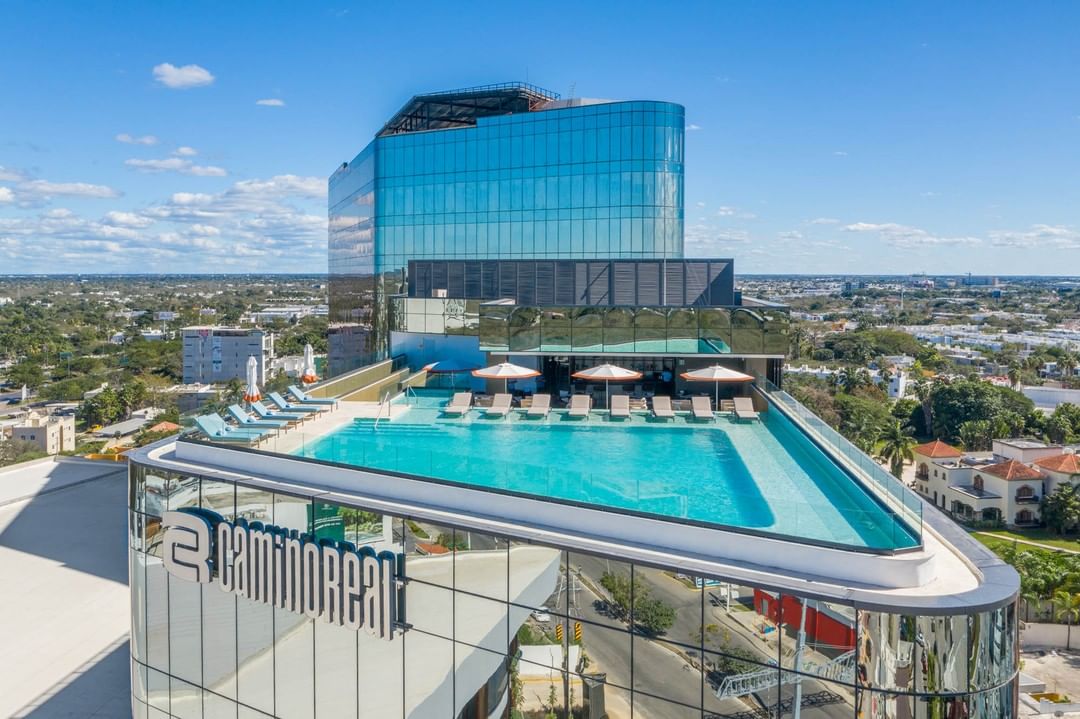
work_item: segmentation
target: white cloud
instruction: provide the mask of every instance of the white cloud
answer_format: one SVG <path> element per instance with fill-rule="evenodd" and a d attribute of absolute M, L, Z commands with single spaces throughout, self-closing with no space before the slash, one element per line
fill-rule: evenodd
<path fill-rule="evenodd" d="M 840 150 L 838 150 L 831 153 L 835 156 L 842 157 L 848 156 L 848 152 Z"/>
<path fill-rule="evenodd" d="M 946 245 L 977 245 L 983 243 L 980 238 L 969 236 L 939 236 L 922 229 L 895 223 L 877 223 L 857 222 L 843 227 L 844 231 L 859 233 L 875 233 L 885 242 L 898 247 L 911 248 L 923 246 Z"/>
<path fill-rule="evenodd" d="M 740 219 L 745 219 L 749 220 L 756 219 L 757 215 L 751 212 L 746 211 L 742 211 L 735 207 L 727 206 L 720 206 L 715 214 L 720 217 L 736 217 Z"/>
<path fill-rule="evenodd" d="M 820 217 L 809 221 L 808 224 L 813 225 L 836 225 L 840 224 L 840 220 L 834 218 L 824 217 Z"/>
<path fill-rule="evenodd" d="M 991 244 L 997 247 L 1010 247 L 1052 249 L 1056 250 L 1067 249 L 1080 249 L 1080 229 L 1062 225 L 1037 224 L 1024 231 L 1013 231 L 997 230 L 989 233 Z"/>
<path fill-rule="evenodd" d="M 803 234 L 797 230 L 790 230 L 777 233 L 777 237 L 782 240 L 799 240 L 803 238 Z"/>
<path fill-rule="evenodd" d="M 25 179 L 24 173 L 13 169 L 0 166 L 0 181 L 9 181 L 13 182 Z"/>
<path fill-rule="evenodd" d="M 156 82 L 172 89 L 188 89 L 212 84 L 215 78 L 207 69 L 195 64 L 191 64 L 178 67 L 168 63 L 163 63 L 153 67 L 153 75 Z"/>
<path fill-rule="evenodd" d="M 144 228 L 153 224 L 154 220 L 148 218 L 136 213 L 120 211 L 110 211 L 105 214 L 104 222 L 112 226 L 138 228 Z"/>
<path fill-rule="evenodd" d="M 177 172 L 183 174 L 195 176 L 213 176 L 218 177 L 228 175 L 227 171 L 223 167 L 195 165 L 191 160 L 176 157 L 161 159 L 127 159 L 124 164 L 142 172 L 154 173 L 165 172 Z"/>
<path fill-rule="evenodd" d="M 15 197 L 14 193 L 10 188 L 6 187 L 0 187 L 0 204 L 9 204 L 15 202 Z"/>
<path fill-rule="evenodd" d="M 177 156 L 189 157 L 197 155 L 197 151 L 193 148 L 189 146 L 180 146 L 172 153 Z"/>
<path fill-rule="evenodd" d="M 258 99 L 255 104 L 260 106 L 277 107 L 283 107 L 287 104 L 281 99 L 275 98 Z"/>
<path fill-rule="evenodd" d="M 706 206 L 706 203 L 703 201 L 699 201 L 695 204 L 699 207 L 703 207 L 702 208 Z"/>
<path fill-rule="evenodd" d="M 702 127 L 696 124 L 690 123 L 692 124 L 690 124 L 686 126 L 686 130 L 690 131 L 694 131 L 702 129 Z"/>
<path fill-rule="evenodd" d="M 326 182 L 323 178 L 284 175 L 238 182 L 219 193 L 176 192 L 165 201 L 140 209 L 112 209 L 99 219 L 85 218 L 63 207 L 15 218 L 0 217 L 0 265 L 28 272 L 76 271 L 106 260 L 115 271 L 168 272 L 273 271 L 298 267 L 318 271 L 325 267 L 327 222 L 325 212 Z"/>
<path fill-rule="evenodd" d="M 115 140 L 122 143 L 139 145 L 152 146 L 158 144 L 159 140 L 156 136 L 152 135 L 134 136 L 128 133 L 120 133 L 115 136 Z"/>
<path fill-rule="evenodd" d="M 80 182 L 52 182 L 44 180 L 28 180 L 21 183 L 15 188 L 20 195 L 26 195 L 38 198 L 65 197 L 79 197 L 105 199 L 118 197 L 121 193 L 107 186 Z"/>

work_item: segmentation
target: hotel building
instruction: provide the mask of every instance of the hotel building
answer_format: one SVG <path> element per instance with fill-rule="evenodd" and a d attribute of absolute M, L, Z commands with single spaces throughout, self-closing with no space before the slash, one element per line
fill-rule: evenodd
<path fill-rule="evenodd" d="M 683 107 L 665 102 L 566 101 L 531 85 L 509 84 L 413 97 L 379 132 L 371 144 L 329 178 L 331 378 L 310 391 L 316 397 L 341 396 L 336 406 L 282 431 L 224 437 L 189 434 L 129 453 L 133 710 L 137 717 L 316 717 L 468 719 L 749 717 L 1002 718 L 1017 714 L 1017 575 L 933 506 L 898 482 L 778 387 L 787 343 L 787 308 L 740 296 L 732 260 L 683 257 Z M 602 409 L 577 419 L 558 407 L 536 418 L 517 408 L 498 418 L 479 408 L 451 417 L 428 363 L 481 366 L 505 359 L 540 373 L 518 392 L 578 393 L 569 374 L 605 361 L 637 369 L 644 376 L 617 392 L 676 397 L 675 417 L 661 420 L 644 408 L 619 421 Z M 757 420 L 714 412 L 697 422 L 677 398 L 715 388 L 682 381 L 682 372 L 719 362 L 757 378 L 736 391 L 758 410 Z M 380 383 L 376 402 L 355 401 L 360 382 Z"/>

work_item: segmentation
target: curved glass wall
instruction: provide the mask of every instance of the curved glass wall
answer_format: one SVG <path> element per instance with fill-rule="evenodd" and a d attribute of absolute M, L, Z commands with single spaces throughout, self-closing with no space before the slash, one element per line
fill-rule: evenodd
<path fill-rule="evenodd" d="M 130 545 L 133 709 L 135 717 L 229 717 L 466 719 L 513 716 L 525 719 L 606 716 L 610 719 L 742 716 L 807 718 L 868 717 L 887 719 L 974 717 L 996 719 L 1015 716 L 1018 657 L 1015 605 L 967 615 L 929 616 L 894 614 L 707 577 L 442 525 L 413 517 L 383 515 L 361 507 L 271 491 L 266 483 L 248 486 L 132 465 L 130 477 Z M 240 518 L 311 533 L 315 537 L 404 555 L 405 628 L 388 641 L 221 591 L 216 584 L 189 583 L 164 571 L 160 520 L 164 510 L 209 508 L 227 520 Z"/>
<path fill-rule="evenodd" d="M 331 176 L 329 192 L 331 372 L 338 372 L 387 357 L 386 317 L 388 297 L 402 292 L 409 259 L 681 258 L 683 250 L 684 109 L 677 104 L 644 101 L 608 103 L 480 118 L 474 127 L 377 137 L 356 159 Z"/>

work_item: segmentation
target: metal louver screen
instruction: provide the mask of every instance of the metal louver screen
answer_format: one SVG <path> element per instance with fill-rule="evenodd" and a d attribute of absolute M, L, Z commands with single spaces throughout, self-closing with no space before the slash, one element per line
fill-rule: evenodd
<path fill-rule="evenodd" d="M 708 262 L 685 262 L 685 304 L 698 306 L 707 304 L 707 290 Z"/>
<path fill-rule="evenodd" d="M 522 305 L 532 305 L 536 304 L 536 263 L 531 261 L 517 262 L 517 288 L 515 296 L 518 303 Z"/>
<path fill-rule="evenodd" d="M 600 263 L 589 262 L 588 265 L 588 304 L 593 305 L 604 305 L 610 303 L 609 294 L 609 273 L 610 263 L 606 262 Z"/>
<path fill-rule="evenodd" d="M 614 261 L 612 265 L 613 277 L 612 285 L 613 291 L 612 303 L 616 305 L 636 305 L 636 263 Z"/>
<path fill-rule="evenodd" d="M 487 300 L 498 299 L 498 263 L 494 261 L 484 261 L 482 264 L 482 299 Z"/>
<path fill-rule="evenodd" d="M 448 262 L 447 281 L 448 297 L 453 298 L 459 298 L 464 296 L 465 288 L 465 266 L 463 262 Z"/>
<path fill-rule="evenodd" d="M 659 263 L 649 262 L 642 262 L 637 264 L 637 303 L 642 306 L 657 305 L 662 304 L 661 294 L 660 267 Z"/>
<path fill-rule="evenodd" d="M 560 305 L 573 305 L 577 303 L 576 282 L 576 263 L 570 262 L 555 262 L 555 304 Z"/>
<path fill-rule="evenodd" d="M 683 263 L 665 263 L 664 267 L 665 283 L 665 291 L 664 304 L 669 305 L 680 306 L 684 304 L 685 300 L 683 273 L 684 268 Z"/>
<path fill-rule="evenodd" d="M 556 304 L 555 281 L 555 266 L 553 262 L 545 261 L 538 261 L 536 264 L 536 304 L 542 306 Z"/>

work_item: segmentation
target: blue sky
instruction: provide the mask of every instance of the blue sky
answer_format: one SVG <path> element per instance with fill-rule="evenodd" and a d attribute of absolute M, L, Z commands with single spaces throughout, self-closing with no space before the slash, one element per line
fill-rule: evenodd
<path fill-rule="evenodd" d="M 325 271 L 325 177 L 342 161 L 351 159 L 395 110 L 414 93 L 520 79 L 577 96 L 671 100 L 687 106 L 686 254 L 735 256 L 739 272 L 1080 274 L 1080 3 L 710 3 L 669 6 L 653 3 L 444 3 L 376 4 L 0 2 L 0 272 Z"/>

